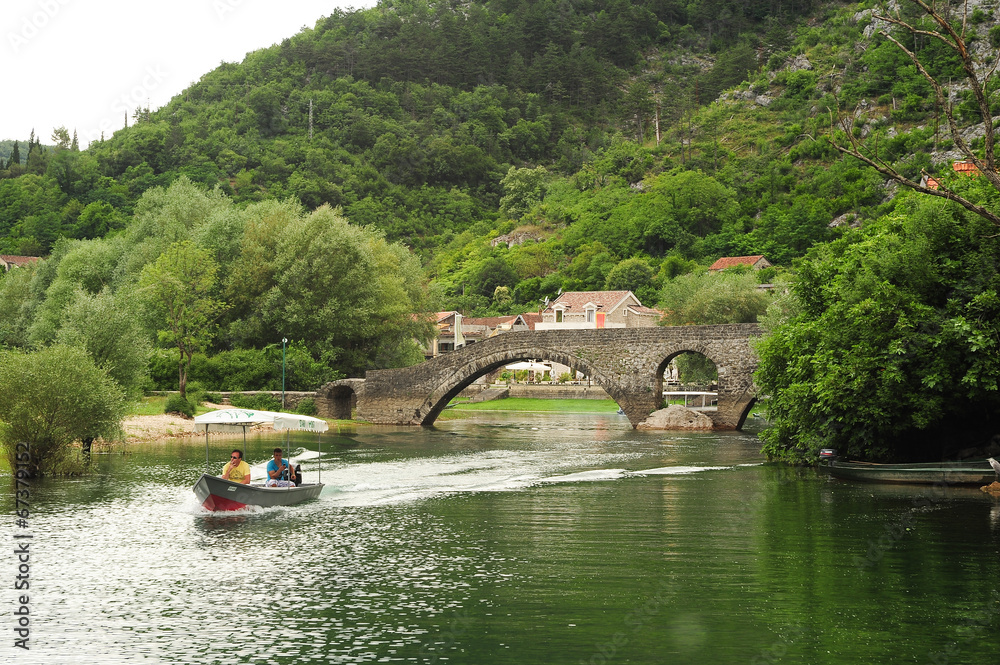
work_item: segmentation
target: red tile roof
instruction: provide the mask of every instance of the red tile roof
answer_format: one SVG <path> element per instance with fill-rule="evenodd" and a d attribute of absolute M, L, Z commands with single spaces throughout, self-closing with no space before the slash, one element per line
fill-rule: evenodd
<path fill-rule="evenodd" d="M 739 265 L 748 265 L 752 266 L 762 259 L 764 259 L 764 255 L 754 255 L 752 256 L 730 257 L 723 257 L 719 259 L 709 267 L 710 271 L 722 270 Z"/>
<path fill-rule="evenodd" d="M 17 266 L 19 267 L 40 261 L 40 257 L 21 256 L 11 255 L 0 255 L 0 260 L 10 265 Z"/>
<path fill-rule="evenodd" d="M 968 175 L 978 174 L 980 169 L 970 160 L 963 160 L 961 161 L 957 161 L 953 163 L 953 169 L 956 173 L 960 173 Z"/>
<path fill-rule="evenodd" d="M 599 310 L 606 310 L 611 309 L 627 297 L 632 292 L 628 291 L 587 291 L 585 292 L 567 292 L 562 294 L 550 303 L 545 311 L 553 311 L 556 304 L 562 305 L 569 311 L 583 312 L 586 304 L 591 303 L 595 304 Z"/>
<path fill-rule="evenodd" d="M 540 313 L 530 312 L 521 314 L 520 317 L 528 327 L 530 330 L 534 331 L 536 324 L 542 321 L 542 314 Z"/>
<path fill-rule="evenodd" d="M 512 323 L 517 316 L 501 316 L 499 317 L 478 317 L 474 318 L 466 317 L 463 318 L 463 325 L 482 325 L 491 328 L 495 328 L 500 325 L 506 323 Z"/>
<path fill-rule="evenodd" d="M 659 316 L 663 316 L 663 312 L 654 308 L 650 308 L 645 306 L 629 306 L 630 310 L 643 315 Z"/>

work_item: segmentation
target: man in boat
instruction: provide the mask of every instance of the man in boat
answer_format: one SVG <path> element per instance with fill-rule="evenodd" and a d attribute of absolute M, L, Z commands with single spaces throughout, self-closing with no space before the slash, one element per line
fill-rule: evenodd
<path fill-rule="evenodd" d="M 232 451 L 231 456 L 231 460 L 225 465 L 221 478 L 239 483 L 246 484 L 250 484 L 251 471 L 249 466 L 243 459 L 243 455 L 241 450 L 237 449 Z"/>
<path fill-rule="evenodd" d="M 294 468 L 288 463 L 282 459 L 282 448 L 275 448 L 273 452 L 273 459 L 268 462 L 266 469 L 268 478 L 264 486 L 275 487 L 285 487 L 294 486 L 295 476 Z"/>

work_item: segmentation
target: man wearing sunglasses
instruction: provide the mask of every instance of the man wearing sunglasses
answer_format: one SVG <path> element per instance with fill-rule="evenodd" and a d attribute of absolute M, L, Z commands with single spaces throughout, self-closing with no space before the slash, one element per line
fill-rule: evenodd
<path fill-rule="evenodd" d="M 223 468 L 222 478 L 231 481 L 244 484 L 250 484 L 251 471 L 249 466 L 242 458 L 242 450 L 232 450 L 230 462 Z"/>

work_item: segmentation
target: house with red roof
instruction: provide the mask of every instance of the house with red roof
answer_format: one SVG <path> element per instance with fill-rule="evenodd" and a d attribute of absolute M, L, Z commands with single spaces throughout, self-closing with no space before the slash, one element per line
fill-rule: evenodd
<path fill-rule="evenodd" d="M 953 171 L 961 175 L 975 176 L 981 174 L 979 169 L 972 160 L 960 160 L 953 163 Z"/>
<path fill-rule="evenodd" d="M 587 291 L 562 293 L 545 307 L 541 314 L 542 320 L 535 325 L 535 330 L 621 328 L 652 327 L 657 325 L 662 313 L 657 310 L 643 306 L 635 295 L 630 291 Z"/>
<path fill-rule="evenodd" d="M 754 255 L 752 256 L 728 257 L 721 257 L 709 267 L 709 271 L 715 272 L 741 265 L 746 265 L 751 267 L 756 270 L 768 267 L 772 265 L 763 255 Z"/>
<path fill-rule="evenodd" d="M 5 272 L 10 270 L 12 268 L 26 266 L 38 262 L 40 258 L 36 257 L 9 255 L 0 255 L 0 265 L 4 270 Z"/>
<path fill-rule="evenodd" d="M 952 163 L 953 171 L 957 174 L 971 177 L 980 175 L 980 169 L 970 160 L 959 160 Z M 941 184 L 939 180 L 926 174 L 922 176 L 920 184 L 930 189 L 936 190 L 940 188 Z"/>
<path fill-rule="evenodd" d="M 429 359 L 500 334 L 509 332 L 533 330 L 536 323 L 541 320 L 541 314 L 531 313 L 494 317 L 466 317 L 456 311 L 444 311 L 433 314 L 438 334 L 424 350 L 425 358 Z"/>

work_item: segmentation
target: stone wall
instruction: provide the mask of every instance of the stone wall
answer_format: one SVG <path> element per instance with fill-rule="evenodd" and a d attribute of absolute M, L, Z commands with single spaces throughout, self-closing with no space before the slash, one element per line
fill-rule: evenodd
<path fill-rule="evenodd" d="M 510 389 L 510 397 L 552 399 L 586 399 L 605 400 L 610 398 L 607 392 L 599 386 L 573 385 L 561 385 L 557 384 L 547 385 L 521 384 L 511 384 Z"/>

